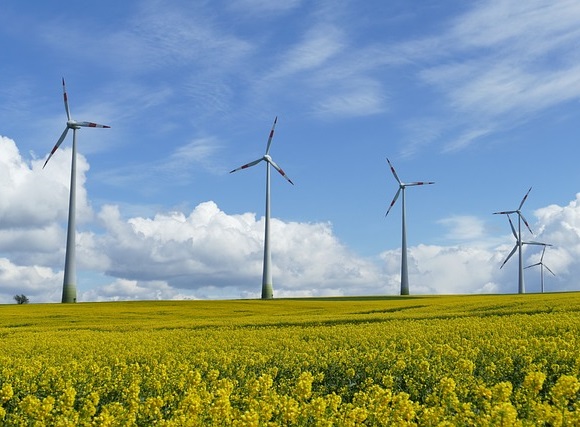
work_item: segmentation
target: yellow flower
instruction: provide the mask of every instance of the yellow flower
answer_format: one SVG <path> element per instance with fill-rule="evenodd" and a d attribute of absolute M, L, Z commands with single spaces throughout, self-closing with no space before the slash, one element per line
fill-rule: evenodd
<path fill-rule="evenodd" d="M 561 408 L 565 408 L 570 401 L 577 401 L 578 396 L 577 395 L 580 388 L 580 383 L 576 377 L 568 375 L 563 375 L 558 379 L 556 383 L 553 387 L 551 391 L 552 399 L 557 406 Z"/>

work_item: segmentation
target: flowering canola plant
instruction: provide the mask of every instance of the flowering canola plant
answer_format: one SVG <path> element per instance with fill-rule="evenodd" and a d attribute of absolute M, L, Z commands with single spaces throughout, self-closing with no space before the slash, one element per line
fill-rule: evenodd
<path fill-rule="evenodd" d="M 0 306 L 0 426 L 462 426 L 580 426 L 580 293 L 534 295 L 443 296 L 215 301 L 167 301 Z"/>

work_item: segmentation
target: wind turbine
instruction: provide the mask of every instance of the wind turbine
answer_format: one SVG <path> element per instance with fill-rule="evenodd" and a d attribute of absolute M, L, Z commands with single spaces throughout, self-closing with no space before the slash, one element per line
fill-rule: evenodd
<path fill-rule="evenodd" d="M 387 157 L 387 161 L 390 167 L 392 173 L 399 185 L 399 187 L 385 215 L 386 217 L 396 202 L 400 194 L 402 195 L 402 228 L 401 271 L 401 286 L 400 295 L 409 295 L 408 271 L 407 260 L 407 250 L 406 227 L 405 195 L 405 188 L 409 186 L 417 186 L 434 184 L 434 182 L 419 182 L 403 183 L 399 178 L 394 168 Z"/>
<path fill-rule="evenodd" d="M 231 171 L 231 173 L 251 167 L 263 161 L 266 161 L 266 195 L 265 218 L 264 258 L 263 260 L 262 294 L 261 299 L 273 299 L 273 294 L 271 264 L 270 235 L 270 165 L 279 172 L 290 184 L 295 185 L 285 173 L 273 160 L 269 154 L 275 128 L 277 121 L 277 116 L 270 131 L 265 154 L 260 158 Z"/>
<path fill-rule="evenodd" d="M 521 212 L 521 209 L 527 198 L 532 188 L 531 186 L 530 188 L 523 198 L 516 210 L 495 212 L 493 214 L 502 214 L 507 215 L 514 235 L 516 238 L 516 244 L 500 268 L 502 268 L 510 257 L 511 257 L 517 248 L 518 252 L 519 262 L 518 285 L 518 293 L 521 294 L 525 293 L 524 277 L 523 270 L 523 262 L 522 247 L 523 243 L 521 237 L 521 222 L 523 221 L 530 233 L 533 233 L 527 221 Z M 518 215 L 518 232 L 516 233 L 509 215 L 514 213 Z"/>
<path fill-rule="evenodd" d="M 62 300 L 63 303 L 72 303 L 76 302 L 76 277 L 75 254 L 75 217 L 76 195 L 76 131 L 82 127 L 109 128 L 111 126 L 101 125 L 96 123 L 83 121 L 77 122 L 71 118 L 64 77 L 62 80 L 64 103 L 67 116 L 67 120 L 66 127 L 43 165 L 43 169 L 64 140 L 69 130 L 73 130 L 71 174 L 67 234 L 64 274 Z"/>
<path fill-rule="evenodd" d="M 540 265 L 541 275 L 541 293 L 544 293 L 544 268 L 546 268 L 551 274 L 555 276 L 555 274 L 548 266 L 543 263 L 543 260 L 547 245 L 548 246 L 552 246 L 552 245 L 544 243 L 542 252 L 539 262 L 528 266 L 523 268 L 525 269 Z"/>

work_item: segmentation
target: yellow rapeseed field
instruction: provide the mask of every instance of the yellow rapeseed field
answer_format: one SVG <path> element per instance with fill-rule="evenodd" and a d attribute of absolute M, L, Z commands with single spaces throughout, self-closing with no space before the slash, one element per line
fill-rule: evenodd
<path fill-rule="evenodd" d="M 176 301 L 10 305 L 0 306 L 0 426 L 477 426 L 580 426 L 580 292 L 538 295 L 443 296 L 215 301 Z"/>

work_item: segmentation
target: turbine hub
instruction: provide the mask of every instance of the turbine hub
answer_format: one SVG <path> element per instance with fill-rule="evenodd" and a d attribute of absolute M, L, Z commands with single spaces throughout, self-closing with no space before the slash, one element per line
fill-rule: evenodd
<path fill-rule="evenodd" d="M 80 127 L 75 120 L 70 120 L 68 121 L 67 122 L 67 127 L 73 129 L 80 129 Z"/>

